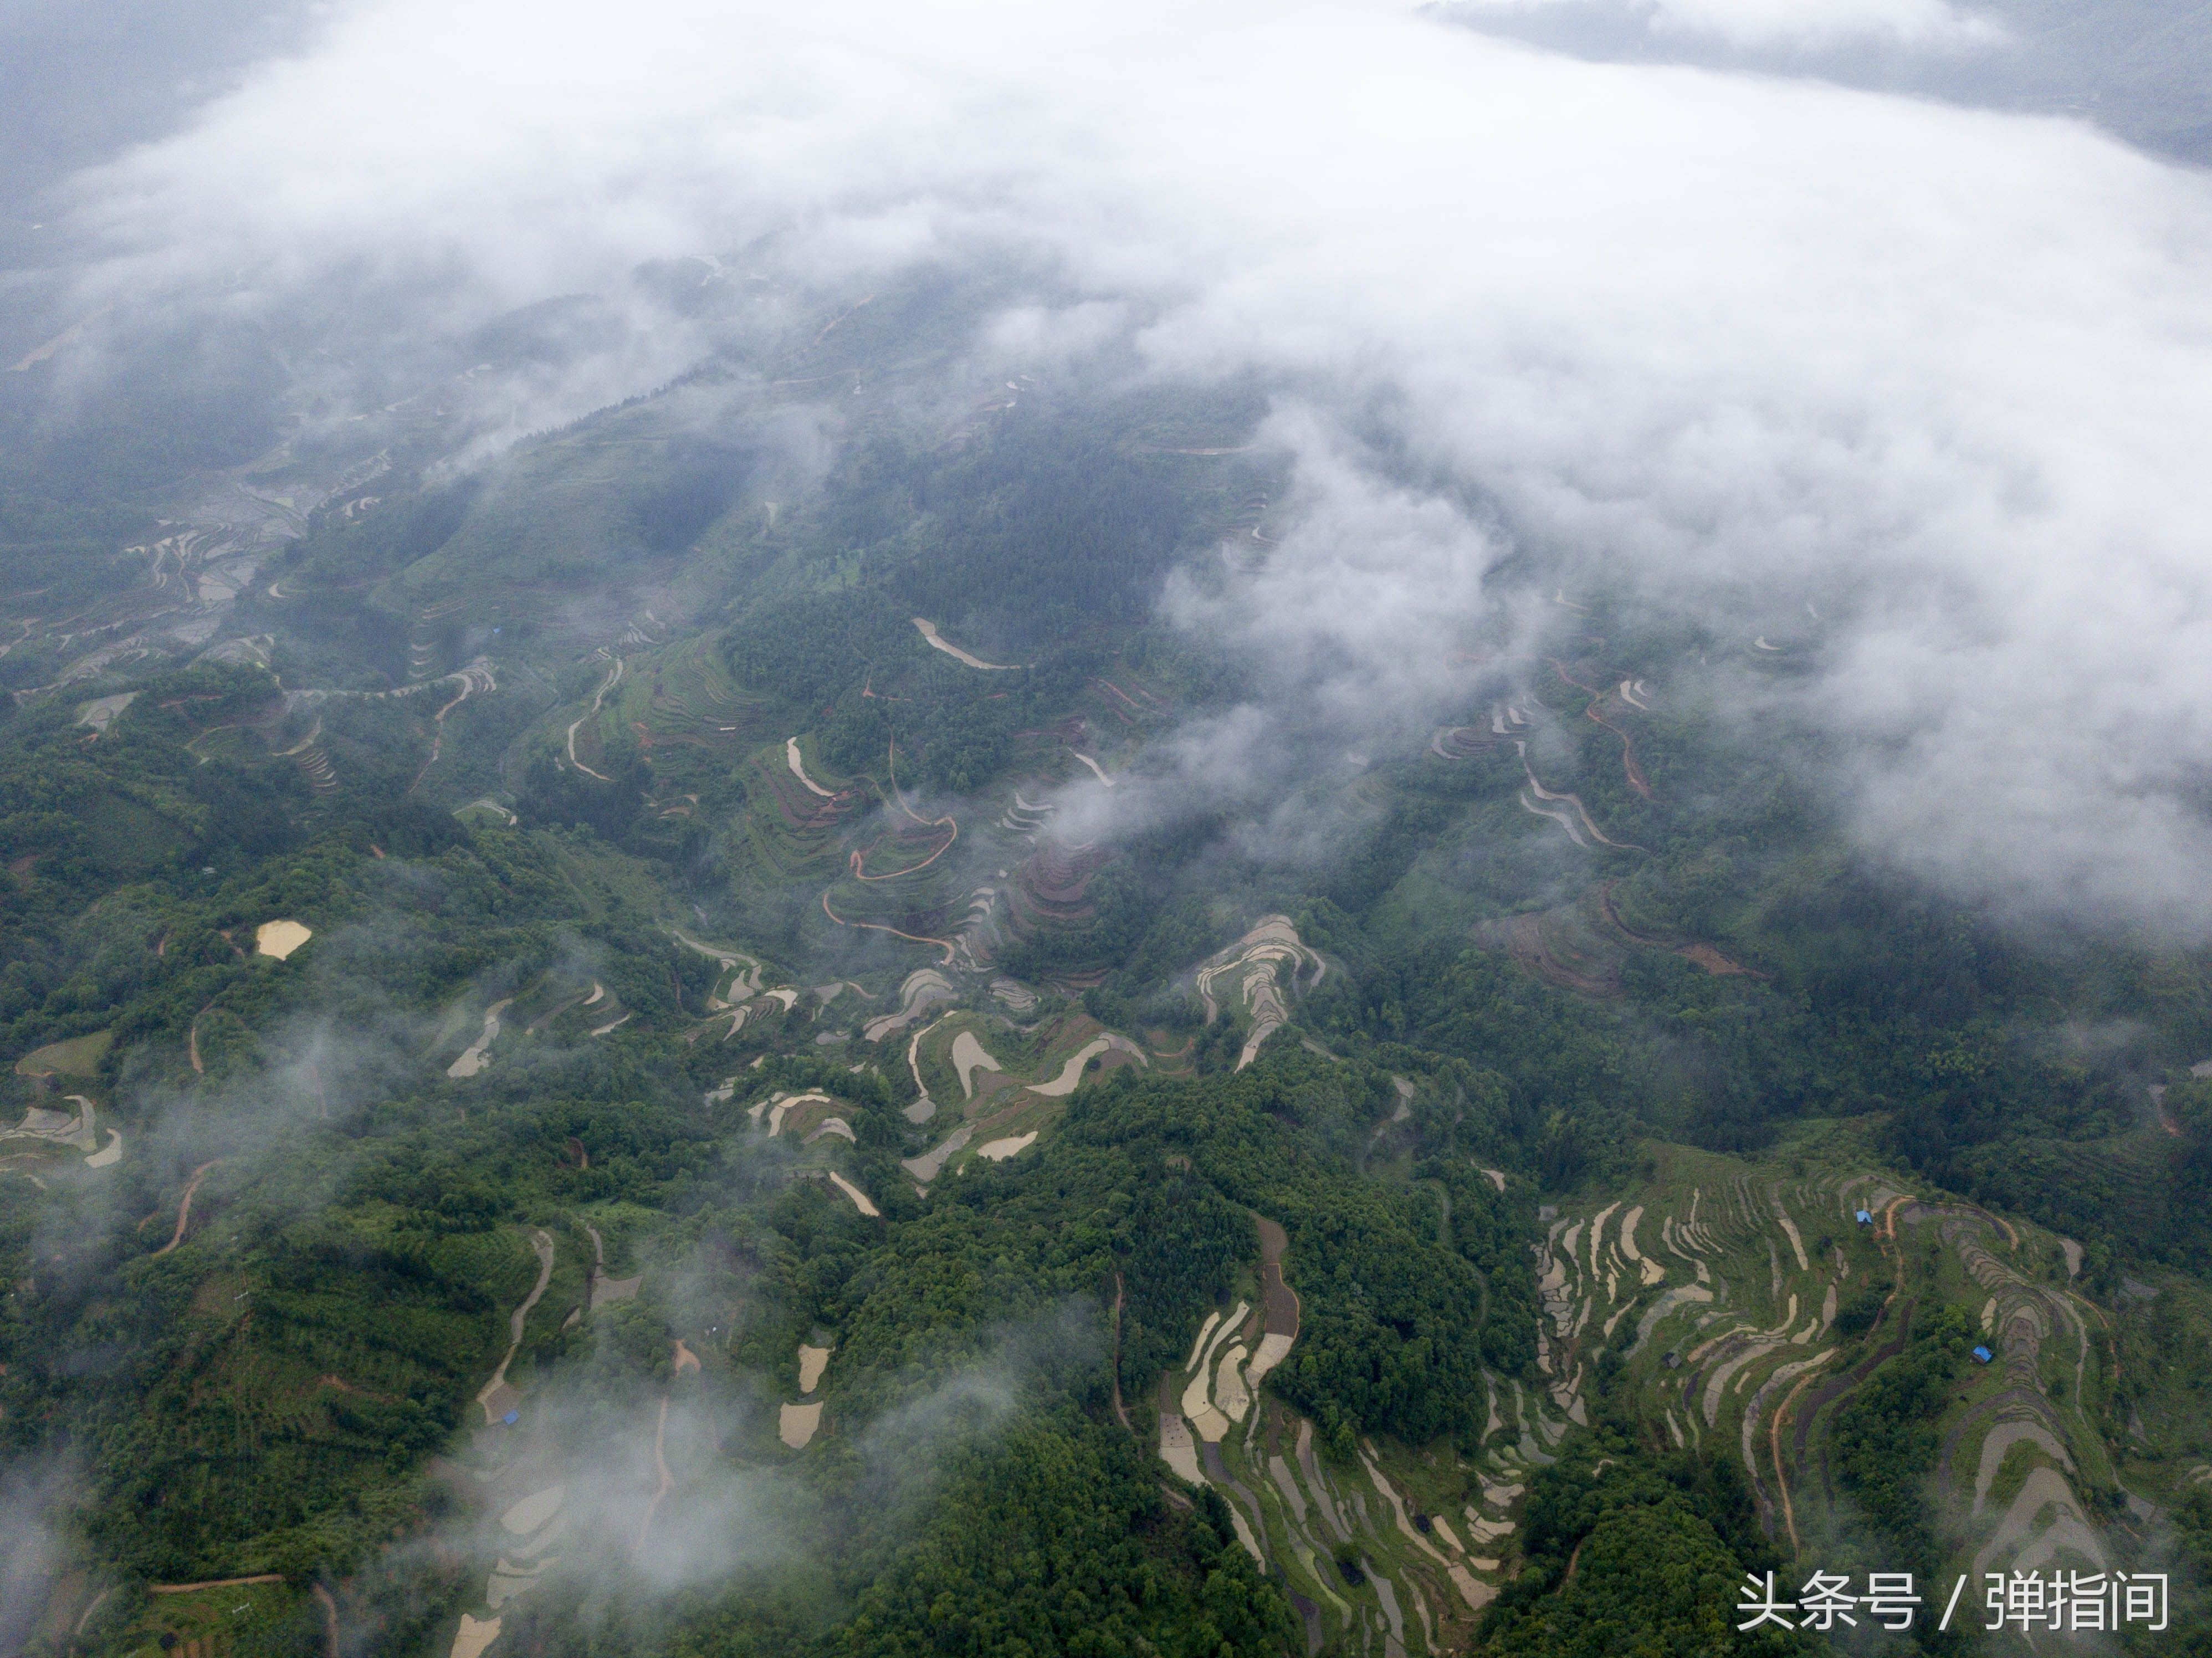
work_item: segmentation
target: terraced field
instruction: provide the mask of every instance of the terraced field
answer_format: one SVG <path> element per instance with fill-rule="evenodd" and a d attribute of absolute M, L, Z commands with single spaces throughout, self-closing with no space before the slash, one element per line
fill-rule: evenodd
<path fill-rule="evenodd" d="M 1479 925 L 1474 936 L 1490 947 L 1503 950 L 1520 966 L 1552 986 L 1607 999 L 1620 994 L 1620 969 L 1632 953 L 1660 950 L 1680 957 L 1713 976 L 1765 976 L 1739 963 L 1708 943 L 1637 929 L 1622 915 L 1620 882 L 1609 880 L 1589 888 L 1571 902 Z"/>
<path fill-rule="evenodd" d="M 842 832 L 866 810 L 866 789 L 837 779 L 825 795 L 791 769 L 787 738 L 756 748 L 744 762 L 744 777 L 746 796 L 743 830 L 748 849 L 770 878 L 785 883 L 826 884 L 844 863 Z"/>
<path fill-rule="evenodd" d="M 1475 1616 L 1521 1569 L 1518 1534 L 1530 1478 L 1587 1425 L 1599 1361 L 1619 1366 L 1634 1407 L 1673 1447 L 1727 1458 L 1741 1470 L 1762 1527 L 1802 1569 L 1866 1556 L 1866 1530 L 1835 1465 L 1835 1424 L 1872 1374 L 1948 1308 L 1969 1321 L 1990 1358 L 1966 1361 L 1942 1411 L 1932 1489 L 1943 1585 L 1966 1573 L 1978 1619 L 1980 1573 L 2130 1570 L 2145 1566 L 2143 1520 L 2212 1472 L 2186 1456 L 2127 1476 L 2159 1490 L 2155 1503 L 2123 1485 L 2101 1423 L 2112 1386 L 2109 1317 L 2073 1287 L 2081 1251 L 2068 1240 L 1852 1163 L 1812 1156 L 1755 1163 L 1650 1143 L 1652 1175 L 1632 1187 L 1547 1211 L 1534 1252 L 1543 1312 L 1533 1381 L 1486 1373 L 1488 1416 L 1474 1451 L 1361 1438 L 1350 1459 L 1331 1452 L 1313 1424 L 1262 1386 L 1296 1342 L 1297 1260 L 1283 1257 L 1281 1230 L 1262 1221 L 1263 1255 L 1242 1296 L 1208 1315 L 1154 1402 L 1158 1456 L 1184 1481 L 1220 1489 L 1247 1551 L 1286 1578 L 1307 1631 L 1307 1649 L 1396 1655 L 1465 1649 Z"/>
<path fill-rule="evenodd" d="M 1206 1315 L 1180 1370 L 1163 1376 L 1155 1408 L 1158 1455 L 1187 1484 L 1214 1485 L 1226 1498 L 1239 1540 L 1255 1561 L 1282 1575 L 1304 1627 L 1307 1651 L 1374 1652 L 1387 1657 L 1465 1649 L 1479 1612 L 1497 1596 L 1516 1523 L 1510 1516 L 1532 1462 L 1546 1460 L 1531 1424 L 1553 1444 L 1563 1429 L 1528 1402 L 1522 1389 L 1492 1380 L 1491 1418 L 1480 1459 L 1463 1459 L 1446 1446 L 1416 1449 L 1363 1437 L 1349 1460 L 1330 1453 L 1310 1420 L 1264 1390 L 1265 1378 L 1294 1351 L 1300 1328 L 1297 1260 L 1286 1258 L 1282 1228 L 1260 1219 L 1261 1254 L 1248 1296 Z"/>
<path fill-rule="evenodd" d="M 1323 958 L 1304 943 L 1287 916 L 1272 915 L 1261 918 L 1242 938 L 1192 970 L 1191 987 L 1201 1004 L 1207 1025 L 1226 1014 L 1245 1030 L 1245 1039 L 1235 1067 L 1240 1071 L 1252 1063 L 1268 1038 L 1290 1020 L 1290 999 L 1320 985 L 1328 969 Z"/>
<path fill-rule="evenodd" d="M 958 1173 L 971 1156 L 999 1161 L 1020 1155 L 1060 1115 L 1066 1101 L 1085 1081 L 1124 1066 L 1149 1068 L 1152 1058 L 1140 1044 L 1080 1013 L 1072 1011 L 1024 1029 L 1003 1014 L 946 1013 L 907 1042 L 907 1061 L 921 1090 L 921 1098 L 907 1110 L 909 1121 L 930 1125 L 933 1144 L 900 1164 L 917 1187 L 925 1190 L 945 1172 Z"/>
<path fill-rule="evenodd" d="M 1941 1457 L 1932 1474 L 1947 1584 L 1959 1572 L 2112 1569 L 2126 1552 L 2091 1493 L 2117 1490 L 2117 1473 L 2094 1418 L 2106 1384 L 2095 1332 L 2104 1315 L 2068 1281 L 2080 1251 L 2056 1236 L 1958 1200 L 1916 1194 L 1911 1183 L 1841 1165 L 1817 1173 L 1667 1148 L 1657 1150 L 1658 1179 L 1601 1203 L 1578 1204 L 1553 1218 L 1538 1254 L 1546 1318 L 1538 1360 L 1549 1405 L 1568 1420 L 1579 1420 L 1585 1380 L 1601 1355 L 1613 1352 L 1674 1443 L 1739 1462 L 1765 1530 L 1802 1558 L 1845 1558 L 1865 1542 L 1835 1461 L 1832 1430 L 1869 1375 L 1948 1307 L 1969 1318 L 1992 1357 L 1967 1363 L 1942 1418 Z M 1838 1329 L 1838 1306 L 1879 1301 L 1864 1330 Z"/>
<path fill-rule="evenodd" d="M 665 820 L 692 819 L 702 811 L 701 796 L 711 801 L 726 792 L 726 774 L 766 734 L 769 710 L 763 700 L 736 686 L 711 635 L 696 635 L 650 655 L 638 665 L 633 684 L 617 703 L 613 717 L 629 734 L 653 773 L 652 797 L 658 816 Z"/>

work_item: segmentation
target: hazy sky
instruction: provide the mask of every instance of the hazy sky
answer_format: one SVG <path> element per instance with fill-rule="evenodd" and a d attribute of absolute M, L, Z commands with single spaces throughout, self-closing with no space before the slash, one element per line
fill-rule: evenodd
<path fill-rule="evenodd" d="M 12 253 L 35 252 L 17 239 L 43 217 L 40 194 L 75 169 L 100 161 L 122 146 L 164 136 L 207 100 L 220 94 L 244 66 L 301 37 L 312 17 L 307 0 L 198 0 L 187 8 L 168 0 L 103 0 L 95 6 L 72 0 L 0 0 L 0 264 Z"/>
<path fill-rule="evenodd" d="M 1504 546 L 1536 546 L 1592 581 L 1705 597 L 1746 639 L 1790 616 L 1819 659 L 1807 707 L 1847 743 L 1860 835 L 1917 867 L 2008 902 L 2108 910 L 2200 933 L 2212 924 L 2212 844 L 2198 807 L 2212 744 L 2212 470 L 2201 460 L 2212 405 L 2212 207 L 2204 180 L 2072 121 L 1984 112 L 1742 71 L 1576 60 L 1375 0 L 788 7 L 654 0 L 617 9 L 536 0 L 363 0 L 331 13 L 311 48 L 262 67 L 187 130 L 76 184 L 80 225 L 113 256 L 97 282 L 135 298 L 399 282 L 438 296 L 421 325 L 445 327 L 550 295 L 606 286 L 641 258 L 737 252 L 773 232 L 775 261 L 813 280 L 874 277 L 926 262 L 1048 260 L 1088 301 L 1077 336 L 1126 325 L 1154 366 L 1201 376 L 1258 370 L 1309 389 L 1291 422 L 1306 521 L 1237 609 L 1242 625 L 1319 663 L 1304 694 L 1335 700 L 1349 738 L 1450 693 L 1443 642 L 1498 601 L 1484 576 Z M 1899 52 L 1958 52 L 1987 26 L 1948 0 L 1660 0 L 1660 19 L 1729 39 L 1881 40 Z M 1368 477 L 1329 412 L 1358 406 L 1440 484 L 1424 495 Z M 1498 523 L 1468 522 L 1467 500 L 1495 502 Z"/>
<path fill-rule="evenodd" d="M 1986 106 L 2073 113 L 2153 149 L 2202 165 L 2212 160 L 2212 14 L 2201 0 L 1900 0 L 1880 5 L 1853 0 L 1445 0 L 1443 9 L 1470 26 L 1591 58 L 1648 63 L 1669 61 L 1818 78 Z"/>

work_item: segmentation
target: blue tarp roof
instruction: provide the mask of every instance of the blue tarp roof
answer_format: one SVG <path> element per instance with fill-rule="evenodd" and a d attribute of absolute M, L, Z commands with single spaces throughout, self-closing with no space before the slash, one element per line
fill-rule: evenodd
<path fill-rule="evenodd" d="M 1981 1363 L 1987 1363 L 1991 1362 L 1993 1356 L 1990 1351 L 1985 1346 L 1978 1345 L 1972 1350 L 1973 1357 Z"/>

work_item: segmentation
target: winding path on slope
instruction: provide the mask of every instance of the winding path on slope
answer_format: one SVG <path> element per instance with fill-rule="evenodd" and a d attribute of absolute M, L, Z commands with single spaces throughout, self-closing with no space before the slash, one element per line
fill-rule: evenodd
<path fill-rule="evenodd" d="M 493 1376 L 477 1397 L 477 1402 L 483 1408 L 487 1426 L 496 1419 L 492 1409 L 492 1400 L 505 1385 L 507 1369 L 520 1346 L 528 1314 L 533 1309 L 549 1286 L 555 1263 L 554 1239 L 544 1230 L 533 1230 L 529 1242 L 539 1261 L 539 1273 L 532 1291 L 510 1316 L 511 1344 Z"/>
<path fill-rule="evenodd" d="M 829 893 L 826 890 L 820 897 L 821 907 L 830 920 L 842 926 L 867 930 L 881 931 L 910 941 L 932 945 L 945 951 L 944 965 L 951 965 L 956 958 L 957 948 L 953 942 L 944 938 L 913 934 L 887 925 L 847 920 L 837 915 L 830 904 Z"/>
<path fill-rule="evenodd" d="M 1802 1376 L 1778 1407 L 1770 1427 L 1770 1450 L 1784 1521 L 1793 1552 L 1802 1553 L 1802 1541 L 1796 1524 L 1793 1501 L 1783 1457 L 1781 1441 L 1783 1430 L 1800 1394 L 1817 1379 L 1817 1370 Z"/>
<path fill-rule="evenodd" d="M 957 837 L 957 824 L 951 835 L 920 862 L 893 871 L 872 875 L 864 870 L 864 851 L 855 850 L 849 856 L 849 872 L 853 878 L 866 884 L 892 880 L 927 869 L 951 847 Z"/>
<path fill-rule="evenodd" d="M 849 872 L 855 879 L 867 883 L 891 880 L 929 867 L 957 841 L 958 829 L 956 819 L 949 814 L 933 820 L 921 817 L 908 802 L 896 779 L 896 738 L 890 742 L 887 762 L 892 800 L 909 820 L 923 828 L 948 830 L 947 837 L 927 856 L 916 864 L 878 875 L 864 872 L 865 851 L 856 850 L 849 855 Z"/>
<path fill-rule="evenodd" d="M 988 662 L 952 644 L 943 637 L 933 622 L 917 616 L 911 620 L 929 647 L 954 658 L 970 668 L 983 671 L 1011 671 L 1027 665 L 1004 665 Z"/>
<path fill-rule="evenodd" d="M 226 1159 L 217 1158 L 200 1165 L 191 1175 L 182 1197 L 174 1230 L 169 1242 L 153 1252 L 154 1257 L 165 1255 L 179 1247 L 185 1236 L 194 1196 L 205 1175 Z"/>
<path fill-rule="evenodd" d="M 216 1005 L 211 1000 L 196 1014 L 188 1030 L 188 1060 L 195 1074 L 204 1074 L 204 1068 L 198 1042 L 198 1032 L 200 1021 Z"/>
<path fill-rule="evenodd" d="M 1559 659 L 1547 659 L 1559 678 L 1570 686 L 1585 693 L 1591 699 L 1586 709 L 1586 717 L 1616 735 L 1623 744 L 1623 763 L 1626 778 L 1631 787 L 1649 802 L 1656 797 L 1637 760 L 1632 735 L 1604 717 L 1599 711 L 1605 694 L 1601 689 L 1586 685 L 1571 677 Z"/>
<path fill-rule="evenodd" d="M 341 1649 L 337 1607 L 334 1597 L 324 1584 L 318 1582 L 311 1585 L 311 1592 L 319 1602 L 324 1615 L 327 1658 L 340 1658 Z"/>
<path fill-rule="evenodd" d="M 625 670 L 624 659 L 617 655 L 613 659 L 613 667 L 595 694 L 590 712 L 572 723 L 567 731 L 566 744 L 568 761 L 580 770 L 600 780 L 611 782 L 615 780 L 589 767 L 579 759 L 575 751 L 576 732 L 586 720 L 596 716 L 600 711 L 606 695 L 623 678 Z"/>
<path fill-rule="evenodd" d="M 1570 793 L 1549 791 L 1538 779 L 1527 756 L 1525 739 L 1515 739 L 1515 746 L 1522 763 L 1531 792 L 1538 801 L 1571 805 L 1583 825 L 1595 839 L 1605 845 L 1618 849 L 1639 851 L 1649 854 L 1650 849 L 1637 844 L 1620 842 L 1605 835 L 1595 824 L 1578 795 Z M 1538 811 L 1536 815 L 1552 817 L 1553 813 Z M 1565 823 L 1572 836 L 1572 827 Z"/>
<path fill-rule="evenodd" d="M 217 1588 L 269 1583 L 283 1583 L 285 1580 L 282 1575 L 270 1573 L 216 1580 L 210 1580 L 184 1584 L 147 1584 L 148 1593 L 161 1594 L 181 1594 Z"/>
<path fill-rule="evenodd" d="M 1600 890 L 1599 906 L 1603 920 L 1630 942 L 1641 946 L 1667 950 L 1686 959 L 1714 976 L 1745 975 L 1765 981 L 1772 976 L 1735 962 L 1711 944 L 1700 941 L 1681 942 L 1640 933 L 1629 926 L 1620 914 L 1615 896 L 1618 879 L 1606 881 Z"/>
<path fill-rule="evenodd" d="M 461 688 L 459 693 L 437 710 L 433 717 L 434 739 L 430 753 L 407 792 L 411 794 L 439 759 L 441 750 L 443 722 L 449 713 L 469 697 L 477 688 L 476 671 L 473 667 L 460 671 Z M 487 667 L 483 671 L 486 690 L 496 689 Z M 573 731 L 571 727 L 571 756 L 573 760 Z"/>

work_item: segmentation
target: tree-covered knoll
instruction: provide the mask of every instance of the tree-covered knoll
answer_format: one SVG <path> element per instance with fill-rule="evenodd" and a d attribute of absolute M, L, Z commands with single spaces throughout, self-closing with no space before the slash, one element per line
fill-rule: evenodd
<path fill-rule="evenodd" d="M 1723 1651 L 1748 1650 L 1779 1657 L 1810 1649 L 1809 1637 L 1770 1625 L 1745 1635 L 1735 1627 L 1746 1573 L 1771 1570 L 1783 1563 L 1753 1520 L 1748 1497 L 1733 1461 L 1656 1452 L 1633 1418 L 1606 1414 L 1534 1479 L 1526 1510 L 1526 1566 L 1504 1591 L 1485 1631 L 1485 1651 L 1549 1658 L 1699 1658 Z"/>
<path fill-rule="evenodd" d="M 1060 1653 L 1073 1658 L 1231 1658 L 1299 1652 L 1302 1642 L 1289 1606 L 1237 1546 L 1219 1495 L 1206 1491 L 1196 1512 L 1180 1515 L 1165 1501 L 1146 1448 L 1118 1430 L 1064 1407 L 988 1448 L 966 1451 L 945 1474 L 948 1489 L 922 1534 L 893 1546 L 884 1568 L 860 1594 L 854 1617 L 822 1645 L 835 1658 L 875 1658 L 876 1655 Z"/>

